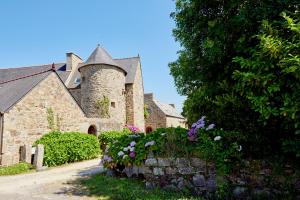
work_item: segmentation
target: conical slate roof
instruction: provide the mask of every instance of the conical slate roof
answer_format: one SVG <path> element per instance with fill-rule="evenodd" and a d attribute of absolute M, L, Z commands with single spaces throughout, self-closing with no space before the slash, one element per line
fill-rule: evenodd
<path fill-rule="evenodd" d="M 116 63 L 106 50 L 98 45 L 96 48 L 89 57 L 83 64 L 80 68 L 86 66 L 86 65 L 103 64 L 109 65 L 117 67 L 121 69 L 126 73 L 127 73 L 126 70 Z"/>

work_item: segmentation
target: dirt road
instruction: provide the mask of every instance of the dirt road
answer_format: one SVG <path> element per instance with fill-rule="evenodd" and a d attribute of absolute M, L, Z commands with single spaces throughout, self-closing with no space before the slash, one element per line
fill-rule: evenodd
<path fill-rule="evenodd" d="M 61 200 L 65 199 L 76 200 L 94 200 L 94 198 L 88 196 L 79 188 L 77 184 L 74 184 L 78 179 L 86 177 L 93 174 L 98 173 L 104 169 L 99 166 L 99 159 L 87 161 L 71 164 L 64 166 L 50 169 L 40 172 L 36 172 L 25 174 L 10 176 L 0 177 L 0 200 Z"/>

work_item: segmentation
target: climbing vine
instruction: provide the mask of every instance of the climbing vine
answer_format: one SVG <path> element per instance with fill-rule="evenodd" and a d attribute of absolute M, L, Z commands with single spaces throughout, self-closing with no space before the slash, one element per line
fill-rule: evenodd
<path fill-rule="evenodd" d="M 52 108 L 50 107 L 51 108 L 47 108 L 47 114 L 48 128 L 52 131 L 56 130 L 55 129 L 55 128 L 54 113 Z"/>
<path fill-rule="evenodd" d="M 104 94 L 102 99 L 98 99 L 95 104 L 95 106 L 99 113 L 100 118 L 109 118 L 110 116 L 109 109 L 109 105 L 110 101 L 108 97 L 106 96 Z"/>
<path fill-rule="evenodd" d="M 55 120 L 55 118 L 53 109 L 50 107 L 48 108 L 47 109 L 47 114 L 48 128 L 52 131 L 60 131 L 61 129 L 61 120 L 62 120 L 57 113 L 56 118 Z"/>
<path fill-rule="evenodd" d="M 144 119 L 147 119 L 149 117 L 148 106 L 146 103 L 144 106 Z"/>

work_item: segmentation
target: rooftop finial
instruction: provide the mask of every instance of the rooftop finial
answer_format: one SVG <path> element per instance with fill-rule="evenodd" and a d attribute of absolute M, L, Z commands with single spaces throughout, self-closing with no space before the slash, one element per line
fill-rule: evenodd
<path fill-rule="evenodd" d="M 140 57 L 140 54 L 138 52 L 138 57 Z"/>
<path fill-rule="evenodd" d="M 53 71 L 55 71 L 55 64 L 53 62 L 51 69 Z"/>
<path fill-rule="evenodd" d="M 100 44 L 98 42 L 97 47 L 100 47 Z"/>

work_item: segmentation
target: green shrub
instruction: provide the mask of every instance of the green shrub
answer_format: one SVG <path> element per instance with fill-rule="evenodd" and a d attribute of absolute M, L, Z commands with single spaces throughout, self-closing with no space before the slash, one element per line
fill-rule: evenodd
<path fill-rule="evenodd" d="M 119 138 L 125 135 L 131 134 L 131 133 L 128 129 L 124 129 L 121 131 L 109 131 L 101 132 L 99 136 L 99 142 L 102 150 L 104 151 L 106 146 L 110 143 Z"/>
<path fill-rule="evenodd" d="M 6 167 L 0 167 L 0 176 L 13 175 L 27 172 L 33 169 L 33 166 L 31 164 L 22 162 L 20 163 L 18 163 L 14 165 Z"/>
<path fill-rule="evenodd" d="M 44 160 L 44 164 L 48 166 L 55 166 L 73 162 L 95 158 L 100 154 L 100 148 L 98 139 L 95 136 L 83 133 L 73 132 L 67 132 L 63 133 L 59 132 L 50 132 L 35 142 L 35 145 L 39 144 L 43 144 L 45 149 Z"/>
<path fill-rule="evenodd" d="M 233 168 L 238 166 L 241 160 L 242 153 L 244 144 L 244 139 L 240 137 L 240 133 L 215 129 L 216 130 L 206 131 L 202 129 L 198 131 L 198 139 L 193 149 L 191 154 L 197 157 L 199 157 L 207 161 L 213 162 L 216 164 L 217 170 L 219 174 L 226 174 L 230 172 Z"/>

